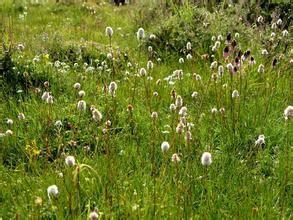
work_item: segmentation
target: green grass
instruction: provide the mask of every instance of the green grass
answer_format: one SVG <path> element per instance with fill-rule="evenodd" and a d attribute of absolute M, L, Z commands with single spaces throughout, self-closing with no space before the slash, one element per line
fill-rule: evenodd
<path fill-rule="evenodd" d="M 13 4 L 6 0 L 0 6 L 2 37 L 4 43 L 13 47 L 12 59 L 16 67 L 11 74 L 15 74 L 16 80 L 7 85 L 1 76 L 0 111 L 0 134 L 12 129 L 14 135 L 0 135 L 0 219 L 86 219 L 96 206 L 102 219 L 292 219 L 292 119 L 286 121 L 283 114 L 285 108 L 293 103 L 292 80 L 292 27 L 289 25 L 289 37 L 282 37 L 282 28 L 275 30 L 276 36 L 272 44 L 268 43 L 272 31 L 269 24 L 254 27 L 244 21 L 239 21 L 239 16 L 244 16 L 248 9 L 241 9 L 236 5 L 226 9 L 219 8 L 219 13 L 211 13 L 202 8 L 183 7 L 166 9 L 155 4 L 114 7 L 108 4 L 102 5 L 89 4 L 79 5 L 50 4 L 45 5 Z M 253 66 L 246 61 L 232 78 L 226 66 L 235 59 L 232 55 L 225 61 L 222 54 L 227 32 L 239 33 L 237 43 L 243 52 L 249 49 L 256 62 Z M 194 124 L 189 128 L 193 138 L 188 143 L 185 139 L 187 126 L 182 134 L 176 133 L 176 126 L 180 120 L 179 109 L 172 113 L 169 109 L 170 104 L 175 102 L 172 91 L 181 96 L 187 109 L 186 122 Z M 77 82 L 81 83 L 81 89 L 85 91 L 86 112 L 77 111 L 78 91 L 72 87 Z M 154 63 L 154 68 L 147 71 L 152 80 L 136 76 L 140 68 L 145 67 L 150 58 Z M 217 70 L 209 69 L 213 59 L 224 66 L 223 78 L 212 79 Z M 183 80 L 174 80 L 174 86 L 164 79 L 177 69 L 183 69 Z M 201 165 L 201 154 L 207 151 L 212 154 L 212 164 L 208 167 Z M 213 42 L 210 37 L 222 34 L 224 39 L 216 52 L 212 52 Z M 60 191 L 56 198 L 48 199 L 47 188 L 55 183 Z M 93 104 L 103 115 L 101 122 L 94 122 L 90 109 Z M 52 92 L 54 102 L 51 106 L 40 98 L 45 90 Z M 141 43 L 136 38 L 136 32 L 142 24 L 147 36 Z M 118 85 L 115 98 L 108 93 L 108 86 L 112 80 Z M 73 167 L 65 165 L 65 157 L 72 154 L 78 163 Z M 187 52 L 185 48 L 187 41 L 192 41 L 192 61 L 186 60 Z M 115 31 L 110 45 L 104 30 L 109 25 Z M 260 134 L 265 134 L 265 145 L 256 147 L 255 142 Z M 160 144 L 167 140 L 171 147 L 166 153 L 162 153 Z M 225 108 L 225 113 L 212 114 L 210 109 L 215 108 Z M 174 153 L 178 154 L 181 160 L 178 164 L 172 162 L 171 158 Z M 231 93 L 236 88 L 241 96 L 232 100 Z M 150 57 L 147 50 L 150 44 L 157 55 Z M 20 42 L 26 47 L 22 53 L 16 49 Z M 154 32 L 158 37 L 153 43 L 148 38 Z M 259 64 L 264 64 L 265 73 L 258 73 Z M 53 124 L 60 119 L 63 125 L 59 129 Z M 17 118 L 22 111 L 27 118 L 23 121 Z M 114 63 L 106 57 L 109 52 L 113 53 Z M 151 118 L 151 112 L 159 113 L 156 121 Z M 260 54 L 265 47 L 269 52 L 268 57 Z M 274 57 L 279 61 L 274 69 L 271 65 Z M 178 64 L 179 57 L 185 57 L 185 64 Z M 195 73 L 201 75 L 202 81 L 195 81 Z M 195 100 L 190 96 L 195 90 L 199 93 Z M 59 67 L 53 65 L 58 60 L 65 63 Z M 13 119 L 13 125 L 7 125 L 7 119 Z M 47 79 L 50 85 L 47 89 L 43 84 Z M 23 20 L 18 15 L 28 12 Z M 128 111 L 128 105 L 133 105 L 133 112 Z M 94 71 L 87 70 L 88 66 L 94 66 Z M 15 85 L 16 90 L 23 90 L 17 93 L 11 89 Z M 206 61 L 202 54 L 210 54 Z M 38 55 L 39 62 L 32 61 Z M 105 125 L 109 119 L 112 126 Z M 37 93 L 35 88 L 40 88 L 41 92 Z M 200 22 L 207 23 L 207 28 Z M 109 66 L 104 68 L 102 62 Z"/>

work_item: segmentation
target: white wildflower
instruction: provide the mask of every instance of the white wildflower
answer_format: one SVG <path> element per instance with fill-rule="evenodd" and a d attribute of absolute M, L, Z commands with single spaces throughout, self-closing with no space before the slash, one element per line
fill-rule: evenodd
<path fill-rule="evenodd" d="M 262 64 L 261 63 L 258 67 L 258 73 L 264 73 L 264 65 Z"/>
<path fill-rule="evenodd" d="M 202 165 L 207 166 L 209 166 L 212 162 L 212 157 L 210 153 L 209 152 L 205 152 L 202 154 L 201 161 Z"/>
<path fill-rule="evenodd" d="M 283 30 L 282 32 L 282 36 L 285 37 L 287 37 L 289 34 L 288 30 Z"/>
<path fill-rule="evenodd" d="M 53 104 L 54 100 L 53 101 L 53 96 L 51 95 L 50 94 L 46 100 L 47 103 L 49 104 Z"/>
<path fill-rule="evenodd" d="M 259 23 L 263 23 L 264 19 L 262 16 L 259 16 L 257 19 L 258 24 Z"/>
<path fill-rule="evenodd" d="M 293 106 L 290 106 L 290 105 L 284 110 L 284 114 L 285 120 L 287 120 L 293 118 Z"/>
<path fill-rule="evenodd" d="M 86 109 L 86 102 L 84 100 L 80 100 L 79 102 L 78 100 L 77 109 L 81 111 L 85 111 Z"/>
<path fill-rule="evenodd" d="M 189 52 L 192 48 L 192 46 L 191 42 L 187 42 L 186 47 L 186 48 Z"/>
<path fill-rule="evenodd" d="M 13 133 L 9 128 L 8 130 L 6 130 L 5 134 L 6 136 L 10 136 L 14 134 Z"/>
<path fill-rule="evenodd" d="M 79 90 L 81 88 L 81 84 L 77 82 L 78 83 L 75 83 L 73 87 L 75 87 L 73 88 Z"/>
<path fill-rule="evenodd" d="M 218 76 L 221 77 L 223 76 L 224 72 L 224 68 L 221 64 L 218 68 Z"/>
<path fill-rule="evenodd" d="M 81 97 L 81 98 L 85 96 L 85 91 L 81 90 L 78 92 L 79 97 Z"/>
<path fill-rule="evenodd" d="M 265 137 L 262 133 L 262 135 L 259 135 L 258 139 L 255 141 L 255 145 L 264 145 L 265 143 Z"/>
<path fill-rule="evenodd" d="M 183 104 L 183 100 L 181 96 L 179 94 L 176 98 L 175 103 L 176 107 L 181 107 Z"/>
<path fill-rule="evenodd" d="M 215 107 L 211 109 L 211 113 L 214 114 L 216 114 L 218 112 L 217 107 L 216 109 Z"/>
<path fill-rule="evenodd" d="M 46 91 L 47 92 L 44 92 L 41 98 L 42 100 L 46 101 L 47 99 L 50 95 L 50 93 Z"/>
<path fill-rule="evenodd" d="M 117 88 L 117 84 L 113 81 L 112 81 L 109 86 L 109 92 L 112 96 L 116 96 L 115 95 Z"/>
<path fill-rule="evenodd" d="M 47 192 L 49 199 L 52 197 L 56 197 L 58 194 L 59 193 L 58 188 L 56 185 L 52 185 L 47 188 Z"/>
<path fill-rule="evenodd" d="M 214 69 L 217 68 L 218 64 L 218 62 L 217 61 L 213 61 L 210 66 L 210 69 Z"/>
<path fill-rule="evenodd" d="M 108 27 L 110 26 L 106 27 L 105 32 L 107 37 L 108 36 L 110 39 L 113 35 L 113 31 L 112 27 Z"/>
<path fill-rule="evenodd" d="M 187 54 L 186 59 L 188 60 L 192 60 L 192 56 L 189 52 L 189 54 Z"/>
<path fill-rule="evenodd" d="M 232 98 L 238 98 L 239 97 L 239 93 L 238 90 L 234 90 L 232 93 Z"/>
<path fill-rule="evenodd" d="M 153 65 L 154 66 L 152 61 L 149 60 L 147 63 L 147 69 L 149 70 L 153 69 Z"/>
<path fill-rule="evenodd" d="M 137 39 L 140 40 L 144 39 L 145 37 L 145 32 L 143 28 L 139 28 L 137 32 Z"/>
<path fill-rule="evenodd" d="M 197 98 L 198 94 L 198 92 L 194 91 L 191 95 L 191 96 L 193 99 Z"/>
<path fill-rule="evenodd" d="M 179 154 L 174 153 L 171 158 L 172 162 L 176 164 L 180 162 L 181 161 L 179 156 L 177 155 Z"/>
<path fill-rule="evenodd" d="M 182 58 L 179 58 L 179 63 L 182 64 L 184 63 L 184 58 L 180 57 Z"/>
<path fill-rule="evenodd" d="M 65 163 L 66 165 L 71 167 L 75 165 L 75 160 L 74 156 L 67 156 L 65 159 Z"/>
<path fill-rule="evenodd" d="M 171 112 L 174 112 L 176 109 L 176 105 L 172 103 L 172 105 L 171 103 L 169 108 Z"/>
<path fill-rule="evenodd" d="M 11 119 L 7 119 L 6 123 L 9 125 L 12 125 L 13 124 L 13 120 Z"/>
<path fill-rule="evenodd" d="M 18 115 L 18 119 L 21 120 L 25 120 L 25 116 L 24 113 L 19 113 Z"/>
<path fill-rule="evenodd" d="M 156 112 L 152 112 L 151 117 L 154 121 L 155 120 L 158 118 L 158 113 Z"/>
<path fill-rule="evenodd" d="M 165 142 L 162 142 L 161 147 L 161 149 L 163 153 L 168 151 L 170 147 L 169 143 L 167 141 L 163 141 Z"/>
<path fill-rule="evenodd" d="M 182 116 L 186 116 L 187 114 L 187 107 L 184 106 L 180 108 L 182 109 L 179 110 L 179 115 Z"/>

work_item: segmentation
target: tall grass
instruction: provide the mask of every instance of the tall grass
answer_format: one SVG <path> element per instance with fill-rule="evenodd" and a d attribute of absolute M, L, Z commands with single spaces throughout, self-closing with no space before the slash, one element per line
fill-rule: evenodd
<path fill-rule="evenodd" d="M 88 219 L 91 212 L 96 211 L 102 219 L 236 219 L 288 219 L 292 217 L 291 196 L 292 163 L 290 148 L 292 144 L 292 119 L 284 120 L 284 108 L 292 104 L 291 56 L 291 26 L 287 37 L 282 35 L 283 25 L 272 31 L 270 23 L 250 24 L 244 18 L 249 9 L 232 5 L 228 8 L 219 7 L 215 13 L 187 4 L 181 7 L 173 5 L 168 8 L 156 5 L 163 2 L 143 2 L 123 7 L 114 7 L 109 4 L 94 4 L 72 5 L 56 4 L 32 5 L 21 2 L 22 7 L 5 0 L 2 4 L 4 35 L 12 47 L 12 63 L 11 74 L 16 77 L 14 83 L 16 89 L 12 90 L 5 82 L 1 71 L 0 116 L 0 219 Z M 250 50 L 251 54 L 239 67 L 236 72 L 228 72 L 227 63 L 234 64 L 240 49 L 244 52 Z M 211 152 L 212 162 L 208 167 L 201 164 L 202 152 Z M 48 105 L 41 97 L 44 91 L 51 92 L 54 102 Z M 219 77 L 217 68 L 210 68 L 213 61 L 224 66 L 224 74 Z M 55 184 L 60 192 L 55 196 L 48 196 L 47 188 Z M 146 38 L 139 42 L 136 33 L 139 27 L 145 28 Z M 77 110 L 77 102 L 82 99 L 88 104 L 84 111 Z M 74 156 L 76 162 L 72 167 L 65 163 L 66 156 Z M 102 119 L 96 121 L 93 117 L 93 107 L 102 113 Z M 109 84 L 114 81 L 117 85 L 116 95 L 109 93 Z M 164 140 L 170 142 L 170 149 L 162 153 L 161 144 Z M 113 27 L 114 33 L 110 39 L 104 34 L 107 26 Z M 171 111 L 170 107 L 180 95 L 183 102 Z M 224 59 L 223 54 L 226 44 L 230 47 L 230 56 Z M 265 144 L 255 144 L 260 134 L 265 135 Z M 139 76 L 139 68 L 147 69 L 146 76 Z M 152 70 L 146 68 L 149 59 L 155 64 Z M 232 93 L 236 88 L 239 92 L 239 98 L 232 98 Z M 264 73 L 257 72 L 259 64 L 264 64 Z M 185 49 L 187 41 L 192 43 L 191 51 Z M 216 39 L 220 41 L 219 48 L 213 51 Z M 251 55 L 255 58 L 256 65 L 249 64 Z M 261 54 L 262 48 L 270 51 L 267 56 Z M 274 57 L 278 59 L 277 66 L 271 67 Z M 232 39 L 226 43 L 226 35 L 231 32 Z M 181 161 L 174 162 L 173 154 L 177 154 Z M 72 86 L 77 82 L 81 84 L 80 90 Z M 80 97 L 78 91 L 84 89 L 85 95 Z M 191 60 L 185 59 L 189 51 L 192 56 Z M 25 120 L 18 117 L 19 113 L 25 114 Z M 237 47 L 232 48 L 233 39 L 237 42 Z M 273 31 L 277 34 L 274 39 L 270 39 Z M 157 36 L 153 39 L 148 39 L 151 33 Z M 186 107 L 186 114 L 181 112 L 181 107 Z M 13 119 L 13 124 L 7 124 L 7 119 Z M 147 50 L 150 45 L 153 49 L 152 54 Z M 24 50 L 19 49 L 19 44 L 24 45 Z M 185 63 L 177 62 L 182 57 Z"/>

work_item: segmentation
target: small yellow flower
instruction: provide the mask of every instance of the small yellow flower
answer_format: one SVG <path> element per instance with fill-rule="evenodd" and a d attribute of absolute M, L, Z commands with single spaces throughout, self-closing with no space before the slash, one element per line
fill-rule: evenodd
<path fill-rule="evenodd" d="M 41 206 L 43 201 L 41 197 L 36 197 L 34 202 L 36 206 Z"/>
<path fill-rule="evenodd" d="M 38 156 L 40 154 L 40 150 L 36 149 L 33 149 L 33 156 Z"/>
<path fill-rule="evenodd" d="M 51 55 L 48 54 L 44 54 L 43 57 L 46 61 L 49 60 L 49 56 Z"/>

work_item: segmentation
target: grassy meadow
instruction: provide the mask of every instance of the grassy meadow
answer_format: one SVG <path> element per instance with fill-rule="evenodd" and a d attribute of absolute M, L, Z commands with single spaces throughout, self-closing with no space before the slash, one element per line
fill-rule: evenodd
<path fill-rule="evenodd" d="M 243 4 L 196 5 L 186 2 L 181 6 L 165 1 L 138 1 L 134 4 L 118 7 L 103 1 L 71 4 L 57 3 L 33 4 L 18 0 L 0 0 L 1 51 L 0 65 L 0 219 L 206 219 L 293 219 L 293 201 L 292 149 L 293 143 L 293 84 L 292 3 L 276 3 L 269 7 Z"/>

